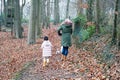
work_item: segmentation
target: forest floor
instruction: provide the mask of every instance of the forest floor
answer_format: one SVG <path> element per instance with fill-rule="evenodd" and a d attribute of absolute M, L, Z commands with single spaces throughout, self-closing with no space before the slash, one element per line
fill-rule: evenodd
<path fill-rule="evenodd" d="M 110 36 L 111 35 L 107 34 L 103 36 L 95 36 L 81 44 L 80 45 L 81 48 L 76 48 L 74 44 L 70 47 L 69 52 L 67 59 L 67 61 L 63 62 L 60 58 L 61 54 L 56 54 L 56 50 L 59 49 L 60 49 L 60 38 L 57 34 L 56 29 L 56 27 L 54 27 L 50 29 L 43 29 L 43 36 L 46 35 L 50 36 L 49 37 L 49 39 L 53 45 L 52 56 L 50 59 L 50 62 L 48 66 L 43 69 L 42 66 L 42 51 L 40 48 L 41 44 L 43 40 L 42 38 L 38 38 L 36 42 L 36 44 L 30 45 L 27 44 L 27 27 L 25 27 L 24 32 L 25 33 L 23 33 L 25 37 L 21 39 L 13 39 L 10 32 L 0 32 L 0 80 L 120 80 L 120 53 L 117 49 L 116 46 L 111 47 L 110 48 L 108 44 L 110 40 Z M 107 55 L 103 55 L 103 53 L 105 54 Z"/>

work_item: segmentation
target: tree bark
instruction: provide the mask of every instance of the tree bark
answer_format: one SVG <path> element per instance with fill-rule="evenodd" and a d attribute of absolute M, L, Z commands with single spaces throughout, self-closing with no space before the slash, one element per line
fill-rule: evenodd
<path fill-rule="evenodd" d="M 46 25 L 46 4 L 45 6 L 46 0 L 42 0 L 42 27 L 44 28 Z"/>
<path fill-rule="evenodd" d="M 82 10 L 83 12 L 82 5 L 82 0 L 77 0 L 77 13 L 78 15 L 83 13 Z"/>
<path fill-rule="evenodd" d="M 99 21 L 100 13 L 100 9 L 99 0 L 96 0 L 96 14 L 95 12 L 96 16 L 96 32 L 97 34 L 100 33 Z"/>
<path fill-rule="evenodd" d="M 1 15 L 0 26 L 0 30 L 1 32 L 2 20 L 2 9 L 1 11 Z M 2 8 L 2 0 L 1 1 L 1 10 Z"/>
<path fill-rule="evenodd" d="M 120 32 L 118 30 L 118 48 L 120 51 Z M 117 20 L 118 24 L 118 28 L 120 31 L 120 25 L 119 27 L 120 23 L 119 24 L 120 20 L 120 15 L 118 15 L 118 22 Z M 118 12 L 120 12 L 120 8 L 119 7 Z M 120 0 L 118 2 L 118 4 L 120 4 Z M 120 5 L 117 6 L 120 7 Z"/>
<path fill-rule="evenodd" d="M 4 8 L 4 24 L 6 27 L 6 16 L 7 10 L 6 12 L 7 8 L 6 10 L 6 4 L 5 0 L 3 0 Z"/>
<path fill-rule="evenodd" d="M 69 6 L 70 0 L 67 0 L 66 12 L 66 18 L 69 18 Z"/>
<path fill-rule="evenodd" d="M 23 17 L 23 9 L 25 5 L 26 1 L 27 0 L 22 0 L 22 4 L 20 12 L 21 12 L 21 20 Z"/>
<path fill-rule="evenodd" d="M 39 0 L 39 26 L 37 32 L 37 34 L 40 38 L 42 34 L 42 0 Z"/>
<path fill-rule="evenodd" d="M 88 4 L 87 13 L 87 20 L 91 22 L 92 20 L 93 22 L 93 2 L 95 1 L 91 0 L 88 0 Z M 99 1 L 98 0 L 98 2 L 99 2 Z M 98 5 L 97 4 L 97 6 L 98 6 Z M 98 9 L 99 9 L 99 8 L 98 7 Z"/>
<path fill-rule="evenodd" d="M 59 0 L 54 0 L 54 23 L 55 25 L 59 23 L 60 18 L 59 11 Z"/>
<path fill-rule="evenodd" d="M 32 44 L 36 43 L 36 39 L 35 32 L 36 29 L 35 28 L 36 21 L 35 21 L 37 17 L 36 14 L 36 8 L 35 10 L 36 4 L 36 0 L 31 0 L 31 5 L 30 18 L 29 24 L 28 35 L 28 44 Z"/>
<path fill-rule="evenodd" d="M 20 6 L 19 0 L 15 0 L 15 37 L 18 38 L 22 38 L 23 37 L 22 32 L 23 32 L 23 28 L 21 26 L 21 19 Z"/>
<path fill-rule="evenodd" d="M 47 21 L 46 28 L 50 28 L 50 0 L 47 0 L 47 20 L 46 18 Z"/>
<path fill-rule="evenodd" d="M 41 27 L 40 29 L 41 25 L 41 19 L 40 21 L 41 17 L 41 13 L 40 15 L 41 11 L 41 5 L 40 7 L 41 3 L 41 0 L 37 0 L 36 3 L 36 13 L 37 17 L 36 22 L 36 38 L 39 38 L 41 34 Z"/>
<path fill-rule="evenodd" d="M 112 45 L 116 45 L 117 39 L 117 19 L 118 13 L 117 15 L 118 11 L 118 4 L 119 0 L 116 0 L 115 5 L 116 3 L 115 7 L 114 20 L 114 25 L 113 32 L 112 41 Z"/>

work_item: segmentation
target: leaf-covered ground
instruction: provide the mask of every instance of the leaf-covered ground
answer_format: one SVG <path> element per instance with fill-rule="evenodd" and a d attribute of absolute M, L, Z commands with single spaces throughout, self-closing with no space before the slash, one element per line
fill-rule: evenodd
<path fill-rule="evenodd" d="M 43 29 L 43 36 L 46 35 L 50 36 L 49 37 L 50 42 L 51 41 L 53 45 L 53 49 L 52 52 L 53 56 L 51 57 L 49 65 L 45 68 L 43 70 L 42 65 L 42 51 L 40 48 L 41 44 L 43 40 L 42 38 L 38 38 L 36 44 L 32 45 L 27 45 L 27 27 L 25 27 L 24 34 L 25 38 L 21 39 L 13 39 L 10 33 L 11 32 L 0 32 L 0 80 L 9 80 L 13 78 L 17 78 L 21 80 L 120 80 L 120 52 L 113 49 L 113 53 L 116 53 L 115 56 L 116 57 L 114 63 L 112 64 L 108 67 L 108 64 L 102 63 L 99 62 L 99 57 L 97 57 L 96 59 L 95 54 L 99 53 L 104 50 L 104 45 L 105 45 L 107 41 L 106 38 L 108 36 L 104 36 L 94 42 L 92 41 L 88 41 L 81 45 L 83 47 L 79 49 L 75 49 L 74 44 L 69 50 L 69 54 L 67 58 L 67 61 L 63 62 L 62 62 L 60 58 L 61 54 L 56 54 L 56 50 L 59 49 L 60 49 L 60 38 L 57 34 L 56 32 L 56 28 L 54 27 L 50 29 Z M 27 66 L 29 66 L 29 67 L 25 67 Z M 30 66 L 28 65 L 31 64 Z M 89 52 L 88 50 L 89 48 Z"/>

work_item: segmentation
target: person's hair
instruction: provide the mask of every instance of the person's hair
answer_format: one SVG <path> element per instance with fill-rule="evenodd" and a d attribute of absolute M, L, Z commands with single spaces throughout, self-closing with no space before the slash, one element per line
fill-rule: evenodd
<path fill-rule="evenodd" d="M 65 19 L 64 23 L 67 24 L 68 24 L 72 25 L 72 21 L 71 20 L 67 18 L 68 19 Z"/>
<path fill-rule="evenodd" d="M 44 40 L 47 41 L 48 39 L 47 35 L 46 37 L 45 35 Z"/>

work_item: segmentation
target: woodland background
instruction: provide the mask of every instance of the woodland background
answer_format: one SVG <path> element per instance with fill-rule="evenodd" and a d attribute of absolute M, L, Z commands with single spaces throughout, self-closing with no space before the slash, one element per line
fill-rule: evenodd
<path fill-rule="evenodd" d="M 120 80 L 120 42 L 120 4 L 120 0 L 0 0 L 0 80 L 51 80 L 107 80 Z M 63 63 L 60 59 L 61 54 L 56 54 L 56 50 L 61 48 L 60 42 L 61 40 L 57 33 L 57 29 L 62 21 L 67 18 L 71 19 L 73 23 L 72 46 L 70 49 L 67 61 Z M 42 70 L 42 51 L 40 48 L 44 35 L 48 35 L 50 40 L 53 45 L 53 55 L 51 58 L 49 66 Z"/>

